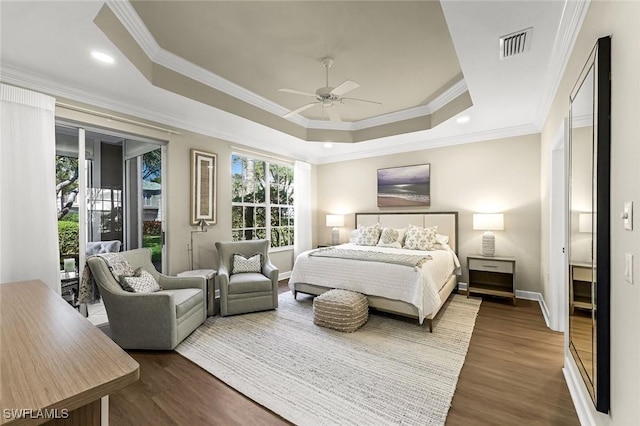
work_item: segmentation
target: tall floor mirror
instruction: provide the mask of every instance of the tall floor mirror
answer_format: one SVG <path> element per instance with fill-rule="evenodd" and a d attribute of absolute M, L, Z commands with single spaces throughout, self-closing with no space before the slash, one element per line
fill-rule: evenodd
<path fill-rule="evenodd" d="M 610 112 L 611 108 L 610 59 L 610 37 L 603 37 L 598 40 L 572 92 L 570 99 L 569 198 L 569 342 L 570 350 L 597 410 L 605 413 L 609 411 L 610 387 L 610 156 Z"/>

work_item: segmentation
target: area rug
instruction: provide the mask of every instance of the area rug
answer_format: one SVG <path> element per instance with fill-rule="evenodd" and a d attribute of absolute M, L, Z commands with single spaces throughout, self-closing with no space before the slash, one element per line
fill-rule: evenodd
<path fill-rule="evenodd" d="M 289 421 L 299 425 L 375 425 L 392 424 L 415 425 L 444 425 L 467 350 L 481 301 L 455 294 L 434 321 L 434 331 L 430 334 L 427 327 L 386 315 L 372 314 L 366 324 L 355 333 L 343 333 L 313 325 L 312 298 L 300 295 L 296 301 L 289 292 L 280 295 L 279 310 L 228 317 L 211 317 L 175 350 L 235 389 Z"/>

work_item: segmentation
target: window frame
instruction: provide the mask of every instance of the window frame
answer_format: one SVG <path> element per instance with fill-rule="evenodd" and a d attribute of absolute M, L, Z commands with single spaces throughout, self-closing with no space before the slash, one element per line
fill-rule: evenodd
<path fill-rule="evenodd" d="M 288 225 L 272 225 L 272 208 L 280 209 L 294 209 L 294 202 L 295 192 L 291 198 L 291 204 L 272 203 L 271 198 L 272 184 L 278 186 L 277 177 L 272 183 L 271 174 L 271 166 L 285 167 L 291 170 L 292 179 L 288 187 L 294 188 L 293 165 L 282 161 L 274 161 L 266 157 L 238 152 L 232 152 L 230 160 L 231 164 L 231 182 L 232 200 L 231 204 L 232 214 L 232 240 L 237 241 L 234 234 L 236 231 L 243 232 L 247 230 L 254 230 L 254 240 L 257 235 L 257 231 L 264 230 L 265 234 L 265 238 L 270 240 L 269 252 L 275 252 L 292 250 L 295 243 L 295 226 L 294 221 L 290 221 Z M 234 184 L 237 180 L 233 171 L 235 157 L 250 161 L 263 163 L 265 168 L 264 189 L 265 194 L 264 198 L 264 202 L 257 202 L 237 201 L 233 201 L 234 195 Z M 264 208 L 265 212 L 264 217 L 264 226 L 257 226 L 254 221 L 254 226 L 250 227 L 246 227 L 246 221 L 245 216 L 247 207 L 254 209 L 254 216 L 257 208 Z M 286 229 L 290 229 L 292 237 L 289 245 L 281 246 L 272 246 L 274 240 L 271 238 L 271 234 L 274 229 Z M 242 227 L 234 227 L 233 212 L 236 207 L 242 208 Z M 243 164 L 242 173 L 241 185 L 243 189 L 249 181 L 246 176 L 246 168 Z"/>

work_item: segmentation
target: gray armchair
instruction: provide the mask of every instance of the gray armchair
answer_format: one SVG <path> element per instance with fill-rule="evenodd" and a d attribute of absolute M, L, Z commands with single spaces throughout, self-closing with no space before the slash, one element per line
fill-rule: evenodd
<path fill-rule="evenodd" d="M 105 306 L 113 340 L 124 349 L 158 349 L 171 350 L 206 320 L 206 281 L 201 277 L 172 277 L 159 274 L 151 262 L 151 253 L 149 249 L 143 248 L 121 253 L 134 269 L 142 268 L 151 274 L 164 290 L 151 293 L 134 293 L 125 291 L 113 276 L 104 259 L 98 256 L 88 258 L 87 263 L 98 287 Z"/>
<path fill-rule="evenodd" d="M 249 241 L 227 242 L 215 242 L 219 257 L 218 272 L 216 279 L 220 293 L 220 300 L 221 316 L 275 309 L 278 307 L 278 270 L 269 260 L 268 251 L 270 244 L 268 240 L 253 240 Z M 231 274 L 233 254 L 240 254 L 246 257 L 251 257 L 257 253 L 262 253 L 263 263 L 261 273 L 243 273 Z"/>

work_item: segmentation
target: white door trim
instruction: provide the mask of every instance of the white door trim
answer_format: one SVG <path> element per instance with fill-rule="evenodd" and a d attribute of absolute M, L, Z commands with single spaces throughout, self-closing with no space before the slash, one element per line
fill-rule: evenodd
<path fill-rule="evenodd" d="M 557 331 L 566 331 L 568 310 L 567 305 L 567 230 L 566 198 L 568 183 L 567 151 L 568 141 L 568 119 L 565 118 L 561 123 L 554 137 L 551 147 L 550 192 L 550 214 L 549 261 L 549 281 L 550 297 L 547 301 L 550 312 L 550 328 Z"/>

